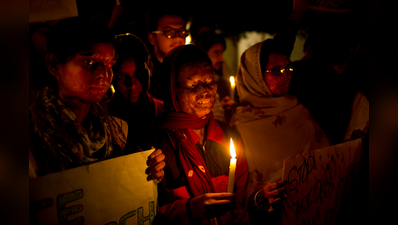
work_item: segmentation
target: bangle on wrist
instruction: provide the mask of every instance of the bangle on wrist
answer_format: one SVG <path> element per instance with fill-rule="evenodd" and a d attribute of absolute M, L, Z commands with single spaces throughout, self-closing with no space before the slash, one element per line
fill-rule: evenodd
<path fill-rule="evenodd" d="M 261 189 L 258 191 L 257 192 L 254 197 L 254 202 L 257 208 L 257 209 L 265 211 L 268 211 L 270 209 L 268 208 L 263 208 L 259 207 L 258 203 L 257 202 L 257 195 L 263 190 Z"/>

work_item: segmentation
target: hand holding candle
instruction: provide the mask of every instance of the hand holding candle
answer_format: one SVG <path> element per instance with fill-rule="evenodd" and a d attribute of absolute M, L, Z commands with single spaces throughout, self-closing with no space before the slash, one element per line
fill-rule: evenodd
<path fill-rule="evenodd" d="M 232 193 L 234 188 L 235 171 L 236 167 L 236 154 L 232 138 L 230 140 L 230 151 L 231 157 L 230 162 L 229 177 L 227 191 L 228 192 Z"/>
<path fill-rule="evenodd" d="M 235 94 L 235 85 L 236 85 L 234 76 L 230 76 L 230 80 L 231 94 L 231 100 L 234 101 L 236 100 L 234 100 Z"/>

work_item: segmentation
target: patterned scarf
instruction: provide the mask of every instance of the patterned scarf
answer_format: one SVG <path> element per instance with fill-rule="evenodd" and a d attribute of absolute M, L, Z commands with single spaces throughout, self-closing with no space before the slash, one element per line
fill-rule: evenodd
<path fill-rule="evenodd" d="M 88 129 L 86 130 L 77 120 L 75 115 L 71 109 L 64 104 L 53 92 L 50 88 L 46 87 L 39 94 L 30 109 L 30 119 L 34 129 L 35 137 L 39 139 L 40 146 L 35 146 L 37 152 L 42 148 L 59 163 L 59 168 L 63 170 L 89 164 L 109 158 L 116 152 L 122 153 L 126 144 L 126 138 L 119 124 L 110 116 L 101 107 L 98 103 L 91 104 L 90 109 L 83 122 Z M 45 166 L 48 171 L 52 171 L 54 168 L 47 168 L 46 164 Z"/>
<path fill-rule="evenodd" d="M 187 189 L 195 196 L 199 196 L 208 193 L 214 193 L 214 187 L 204 161 L 196 148 L 196 144 L 187 129 L 199 129 L 205 127 L 209 120 L 214 118 L 212 112 L 207 115 L 204 119 L 184 113 L 173 113 L 166 113 L 162 115 L 161 120 L 164 121 L 158 128 L 165 128 L 169 129 L 167 133 L 170 141 L 174 148 L 177 148 L 179 159 L 183 168 L 188 184 Z"/>

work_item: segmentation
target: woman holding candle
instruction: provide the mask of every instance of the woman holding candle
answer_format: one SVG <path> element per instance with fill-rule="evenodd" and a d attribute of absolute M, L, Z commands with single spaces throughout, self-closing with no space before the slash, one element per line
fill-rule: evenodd
<path fill-rule="evenodd" d="M 166 224 L 225 224 L 229 222 L 237 224 L 248 224 L 248 214 L 243 206 L 245 189 L 247 182 L 247 166 L 243 151 L 243 146 L 238 134 L 227 125 L 215 120 L 212 111 L 215 101 L 217 86 L 215 82 L 211 61 L 205 51 L 196 45 L 186 45 L 177 47 L 169 52 L 163 62 L 162 75 L 170 77 L 167 90 L 169 90 L 165 103 L 165 112 L 159 116 L 155 123 L 157 133 L 151 145 L 163 150 L 166 157 L 165 177 L 159 185 L 159 202 L 160 206 L 157 219 Z M 230 138 L 234 140 L 236 152 L 235 176 L 232 194 L 227 192 L 229 168 L 231 160 L 230 149 Z"/>
<path fill-rule="evenodd" d="M 277 32 L 274 38 L 260 42 L 252 46 L 242 54 L 237 76 L 237 90 L 241 106 L 237 108 L 236 113 L 231 121 L 231 125 L 237 128 L 245 145 L 245 152 L 248 164 L 249 174 L 249 179 L 246 191 L 247 201 L 247 206 L 252 224 L 264 224 L 264 220 L 270 223 L 280 223 L 282 201 L 286 198 L 285 180 L 281 180 L 283 168 L 283 159 L 294 155 L 328 146 L 331 144 L 327 137 L 312 117 L 309 111 L 302 105 L 298 103 L 297 98 L 288 94 L 290 83 L 294 70 L 289 59 L 298 29 L 298 24 L 308 5 L 308 0 L 294 0 L 292 13 L 289 18 Z"/>
<path fill-rule="evenodd" d="M 247 159 L 249 171 L 249 181 L 247 189 L 248 205 L 250 209 L 252 221 L 261 222 L 264 218 L 264 213 L 274 211 L 279 201 L 283 199 L 284 181 L 280 181 L 282 175 L 283 163 L 284 158 L 305 152 L 328 146 L 331 144 L 324 133 L 311 116 L 308 110 L 302 105 L 298 103 L 296 97 L 288 95 L 290 80 L 294 69 L 291 65 L 289 58 L 290 52 L 286 51 L 286 44 L 276 37 L 256 44 L 251 47 L 242 54 L 241 61 L 237 76 L 237 88 L 241 104 L 230 123 L 237 128 L 245 145 L 245 152 Z M 273 212 L 275 219 L 279 219 L 277 212 Z"/>

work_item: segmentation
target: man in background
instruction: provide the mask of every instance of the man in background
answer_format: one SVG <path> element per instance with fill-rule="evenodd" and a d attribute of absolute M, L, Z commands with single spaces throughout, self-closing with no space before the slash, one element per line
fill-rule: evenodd
<path fill-rule="evenodd" d="M 159 73 L 159 68 L 164 58 L 169 51 L 178 46 L 185 45 L 187 36 L 189 35 L 189 31 L 186 30 L 186 25 L 191 16 L 182 8 L 159 5 L 156 9 L 149 11 L 146 15 L 146 22 L 148 42 L 150 43 L 149 47 L 152 55 L 152 60 L 154 67 L 150 82 L 150 87 L 149 91 L 154 97 L 163 101 L 165 100 L 163 95 L 164 91 L 162 83 L 164 78 Z"/>

